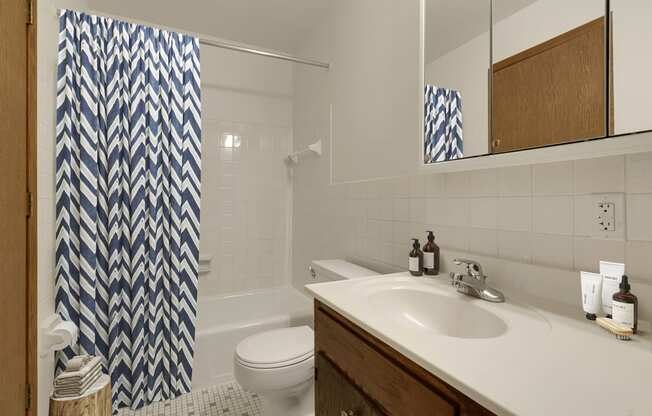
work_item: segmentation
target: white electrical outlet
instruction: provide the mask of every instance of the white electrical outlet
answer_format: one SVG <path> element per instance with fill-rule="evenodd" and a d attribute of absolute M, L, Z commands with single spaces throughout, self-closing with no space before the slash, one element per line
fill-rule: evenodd
<path fill-rule="evenodd" d="M 593 222 L 593 230 L 592 237 L 604 239 L 619 239 L 624 240 L 625 236 L 625 198 L 623 193 L 615 193 L 613 194 L 594 194 L 592 197 L 592 204 L 593 210 L 592 214 Z"/>
<path fill-rule="evenodd" d="M 609 232 L 616 232 L 615 209 L 615 203 L 611 202 L 598 202 L 596 207 L 598 212 L 596 213 L 597 219 L 597 224 L 600 231 Z"/>

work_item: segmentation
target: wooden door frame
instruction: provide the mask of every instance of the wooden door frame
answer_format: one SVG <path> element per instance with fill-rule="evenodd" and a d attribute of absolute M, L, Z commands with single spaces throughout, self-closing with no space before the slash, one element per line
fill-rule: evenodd
<path fill-rule="evenodd" d="M 38 416 L 38 377 L 37 370 L 38 320 L 37 315 L 38 293 L 38 268 L 37 255 L 38 251 L 37 216 L 37 116 L 37 0 L 27 0 L 27 27 L 26 31 L 27 51 L 27 107 L 27 190 L 29 197 L 28 203 L 27 244 L 27 309 L 26 313 L 27 323 L 27 377 L 28 387 L 26 401 L 26 416 Z"/>

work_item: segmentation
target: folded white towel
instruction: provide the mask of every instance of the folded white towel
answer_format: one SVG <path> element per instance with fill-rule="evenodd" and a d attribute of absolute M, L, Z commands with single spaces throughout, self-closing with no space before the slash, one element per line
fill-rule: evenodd
<path fill-rule="evenodd" d="M 75 386 L 79 386 L 84 384 L 90 379 L 94 379 L 98 377 L 102 372 L 101 366 L 98 366 L 81 378 L 65 378 L 61 379 L 59 378 L 55 379 L 54 386 L 55 388 L 62 387 Z"/>
<path fill-rule="evenodd" d="M 57 379 L 82 378 L 96 367 L 101 365 L 101 359 L 98 357 L 93 357 L 86 361 L 81 367 L 77 369 L 68 369 L 57 376 Z M 79 361 L 75 361 L 73 368 L 75 368 L 79 365 Z"/>
<path fill-rule="evenodd" d="M 102 378 L 103 374 L 101 370 L 93 372 L 92 376 L 86 378 L 82 384 L 75 384 L 63 385 L 55 386 L 54 393 L 54 398 L 59 398 L 76 397 L 81 396 L 90 388 L 100 379 Z"/>

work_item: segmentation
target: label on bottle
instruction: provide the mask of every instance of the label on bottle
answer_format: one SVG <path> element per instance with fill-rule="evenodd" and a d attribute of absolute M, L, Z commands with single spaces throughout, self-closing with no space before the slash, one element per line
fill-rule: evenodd
<path fill-rule="evenodd" d="M 417 272 L 421 271 L 419 269 L 419 258 L 417 257 L 409 257 L 409 271 Z"/>
<path fill-rule="evenodd" d="M 626 303 L 614 300 L 613 299 L 612 306 L 612 318 L 615 322 L 633 329 L 634 327 L 634 304 Z"/>
<path fill-rule="evenodd" d="M 434 267 L 434 253 L 432 252 L 424 252 L 424 269 L 433 269 Z"/>

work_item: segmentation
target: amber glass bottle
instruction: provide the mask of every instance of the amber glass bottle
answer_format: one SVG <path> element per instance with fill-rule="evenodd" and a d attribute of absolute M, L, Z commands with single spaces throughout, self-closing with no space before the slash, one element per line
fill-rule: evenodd
<path fill-rule="evenodd" d="M 612 310 L 613 320 L 620 324 L 631 327 L 634 333 L 637 333 L 638 310 L 638 302 L 637 297 L 630 292 L 631 288 L 626 275 L 623 275 L 620 285 L 619 284 L 620 291 L 613 295 L 612 305 L 613 311 Z"/>
<path fill-rule="evenodd" d="M 424 254 L 420 248 L 420 244 L 418 239 L 413 239 L 414 242 L 412 251 L 409 254 L 409 271 L 412 275 L 417 276 L 423 276 L 423 266 Z"/>
<path fill-rule="evenodd" d="M 427 275 L 437 275 L 439 272 L 439 255 L 440 249 L 434 241 L 435 239 L 434 233 L 432 231 L 428 231 L 428 242 L 424 245 L 423 249 L 424 255 L 424 273 Z"/>

